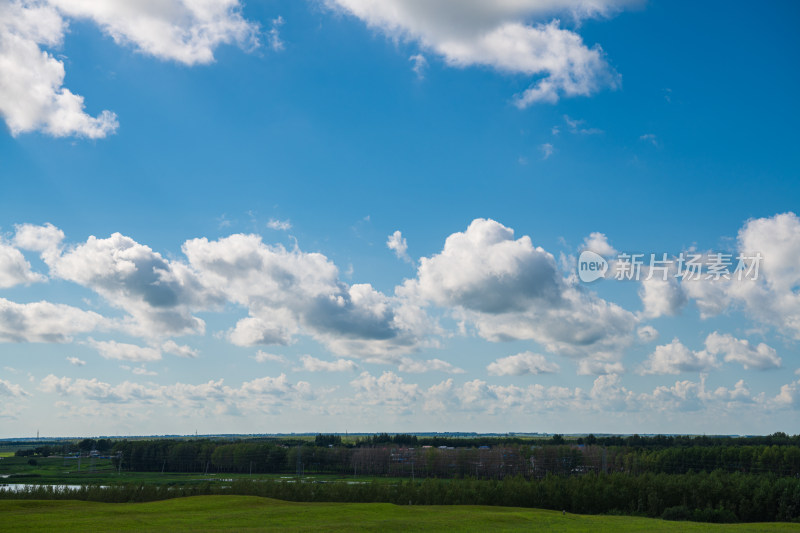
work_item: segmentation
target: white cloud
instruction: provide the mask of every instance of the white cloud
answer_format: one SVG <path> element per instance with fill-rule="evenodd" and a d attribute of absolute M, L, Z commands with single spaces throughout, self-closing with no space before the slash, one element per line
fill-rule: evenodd
<path fill-rule="evenodd" d="M 386 371 L 378 379 L 367 372 L 363 372 L 349 384 L 357 391 L 355 400 L 371 406 L 381 406 L 392 412 L 402 412 L 407 411 L 411 408 L 413 403 L 421 397 L 422 391 L 418 385 L 405 383 L 403 379 L 392 372 Z"/>
<path fill-rule="evenodd" d="M 626 371 L 624 365 L 618 361 L 608 361 L 601 358 L 586 358 L 588 359 L 583 359 L 578 362 L 577 375 L 595 375 L 597 376 L 611 374 L 622 374 Z"/>
<path fill-rule="evenodd" d="M 212 62 L 214 49 L 221 44 L 236 44 L 245 48 L 258 46 L 258 25 L 242 18 L 238 0 L 166 0 L 159 2 L 148 2 L 124 0 L 45 0 L 41 1 L 3 0 L 0 4 L 0 113 L 13 135 L 39 130 L 56 137 L 74 136 L 98 139 L 114 133 L 119 125 L 115 113 L 105 110 L 95 117 L 85 113 L 83 96 L 73 93 L 63 85 L 65 76 L 64 62 L 53 57 L 51 52 L 42 48 L 60 48 L 67 28 L 66 18 L 89 19 L 119 44 L 132 45 L 141 52 L 162 59 L 174 60 L 189 65 Z M 276 33 L 270 33 L 273 48 L 280 42 Z M 273 24 L 273 31 L 277 30 L 278 18 Z"/>
<path fill-rule="evenodd" d="M 571 119 L 568 115 L 564 115 L 564 120 L 568 128 L 568 131 L 573 134 L 588 135 L 595 135 L 605 133 L 601 130 L 596 128 L 590 128 L 584 127 L 585 120 L 579 119 Z"/>
<path fill-rule="evenodd" d="M 286 231 L 292 228 L 292 223 L 288 220 L 281 220 L 272 218 L 268 221 L 267 226 L 271 229 L 283 231 Z"/>
<path fill-rule="evenodd" d="M 722 355 L 725 362 L 735 362 L 743 365 L 746 370 L 752 368 L 762 370 L 781 367 L 781 358 L 777 354 L 775 349 L 763 343 L 753 346 L 745 339 L 737 339 L 729 334 L 720 334 L 714 331 L 706 338 L 705 345 L 708 352 L 715 355 Z"/>
<path fill-rule="evenodd" d="M 22 284 L 29 284 L 34 282 L 43 281 L 44 277 L 31 271 L 31 267 L 30 262 L 26 261 L 22 253 L 17 249 L 0 241 L 0 288 L 7 288 Z"/>
<path fill-rule="evenodd" d="M 188 358 L 196 358 L 198 355 L 198 351 L 190 347 L 185 345 L 181 345 L 177 344 L 174 340 L 168 340 L 160 347 L 164 352 L 169 353 L 175 355 L 179 357 Z"/>
<path fill-rule="evenodd" d="M 276 18 L 271 20 L 271 27 L 268 33 L 269 44 L 273 51 L 277 52 L 283 50 L 285 46 L 280 36 L 280 27 L 285 23 L 284 19 L 280 15 Z"/>
<path fill-rule="evenodd" d="M 696 352 L 690 350 L 676 338 L 669 344 L 658 346 L 639 370 L 639 374 L 678 374 L 682 372 L 705 371 L 720 366 L 715 354 L 705 350 Z"/>
<path fill-rule="evenodd" d="M 641 342 L 646 343 L 652 342 L 656 340 L 659 336 L 658 331 L 653 327 L 649 325 L 638 327 L 637 334 Z"/>
<path fill-rule="evenodd" d="M 456 367 L 450 363 L 439 359 L 423 360 L 419 360 L 408 358 L 403 358 L 398 366 L 398 371 L 409 373 L 424 373 L 437 371 L 454 374 L 466 373 L 463 369 Z"/>
<path fill-rule="evenodd" d="M 274 362 L 284 364 L 288 363 L 287 359 L 284 356 L 270 353 L 259 350 L 253 358 L 257 363 Z"/>
<path fill-rule="evenodd" d="M 431 323 L 420 308 L 400 299 L 388 297 L 366 284 L 348 285 L 340 280 L 337 267 L 320 253 L 304 253 L 297 249 L 289 251 L 280 246 L 266 246 L 257 235 L 233 235 L 218 241 L 199 239 L 187 241 L 182 248 L 191 265 L 209 294 L 223 294 L 230 301 L 247 307 L 250 316 L 239 321 L 229 333 L 230 341 L 240 345 L 271 344 L 287 344 L 299 333 L 309 334 L 338 354 L 382 359 L 416 350 L 420 346 L 422 334 L 431 330 Z"/>
<path fill-rule="evenodd" d="M 90 337 L 86 343 L 98 351 L 103 358 L 136 362 L 149 362 L 161 360 L 162 356 L 158 349 L 113 341 L 96 341 Z"/>
<path fill-rule="evenodd" d="M 84 99 L 63 86 L 65 74 L 63 62 L 56 59 L 48 52 L 42 50 L 40 46 L 55 47 L 61 46 L 66 25 L 56 9 L 49 5 L 40 2 L 4 1 L 0 3 L 0 112 L 13 135 L 38 130 L 57 137 L 68 136 L 81 136 L 91 138 L 101 138 L 115 131 L 118 125 L 115 114 L 104 110 L 97 118 L 84 113 Z"/>
<path fill-rule="evenodd" d="M 158 372 L 148 370 L 143 366 L 139 367 L 135 367 L 131 369 L 131 372 L 136 375 L 150 376 L 154 376 L 158 375 Z"/>
<path fill-rule="evenodd" d="M 643 313 L 645 317 L 654 318 L 666 315 L 674 316 L 684 307 L 688 300 L 682 286 L 670 271 L 665 280 L 663 275 L 653 273 L 652 277 L 646 274 L 647 268 L 643 268 L 639 295 L 643 304 Z"/>
<path fill-rule="evenodd" d="M 779 393 L 770 402 L 777 407 L 782 408 L 796 408 L 800 407 L 800 381 L 796 381 L 782 386 Z"/>
<path fill-rule="evenodd" d="M 548 350 L 568 355 L 600 357 L 610 354 L 619 357 L 623 348 L 632 342 L 632 332 L 638 321 L 633 314 L 586 291 L 571 280 L 562 278 L 552 255 L 540 247 L 534 247 L 528 235 L 515 240 L 513 230 L 493 220 L 475 219 L 465 232 L 454 233 L 447 238 L 442 253 L 420 260 L 416 279 L 406 281 L 398 290 L 398 294 L 452 309 L 454 316 L 467 324 L 474 324 L 479 335 L 489 340 L 531 339 L 543 344 Z"/>
<path fill-rule="evenodd" d="M 352 360 L 340 359 L 333 361 L 326 361 L 315 358 L 309 355 L 303 355 L 301 358 L 302 366 L 302 370 L 313 372 L 337 372 L 354 371 L 359 367 Z"/>
<path fill-rule="evenodd" d="M 722 358 L 724 362 L 729 363 L 733 362 L 742 364 L 745 369 L 752 368 L 762 370 L 781 367 L 781 360 L 773 348 L 763 343 L 753 347 L 747 340 L 734 338 L 732 335 L 713 332 L 705 339 L 705 349 L 701 351 L 691 351 L 675 338 L 671 344 L 658 346 L 638 372 L 642 374 L 675 374 L 688 371 L 706 371 L 719 366 L 718 356 Z"/>
<path fill-rule="evenodd" d="M 549 361 L 542 355 L 529 352 L 523 352 L 518 354 L 498 359 L 487 366 L 488 374 L 497 376 L 508 375 L 518 376 L 526 374 L 554 373 L 559 371 L 560 367 L 556 364 Z"/>
<path fill-rule="evenodd" d="M 542 159 L 545 160 L 552 156 L 554 152 L 554 148 L 553 144 L 549 143 L 544 143 L 539 146 L 539 148 L 542 153 Z"/>
<path fill-rule="evenodd" d="M 244 382 L 238 387 L 226 386 L 222 379 L 199 384 L 176 383 L 168 385 L 144 385 L 127 381 L 115 385 L 95 379 L 60 377 L 51 374 L 41 380 L 38 389 L 45 393 L 86 400 L 100 404 L 113 404 L 113 412 L 118 414 L 120 406 L 127 405 L 138 412 L 145 406 L 156 406 L 160 409 L 171 409 L 175 416 L 189 416 L 193 417 L 237 413 L 241 412 L 260 413 L 268 412 L 283 405 L 299 405 L 303 402 L 315 399 L 315 394 L 307 382 L 290 383 L 285 374 L 275 377 L 262 377 Z M 141 374 L 150 375 L 145 369 Z"/>
<path fill-rule="evenodd" d="M 393 251 L 398 258 L 409 263 L 413 264 L 413 261 L 407 253 L 408 248 L 406 239 L 401 235 L 403 234 L 398 230 L 388 237 L 386 244 L 389 249 Z"/>
<path fill-rule="evenodd" d="M 99 239 L 91 235 L 84 244 L 74 246 L 60 255 L 51 254 L 42 256 L 49 266 L 52 276 L 71 281 L 95 291 L 112 305 L 122 309 L 130 315 L 133 320 L 127 325 L 130 332 L 138 336 L 152 337 L 204 333 L 205 325 L 201 319 L 192 316 L 191 309 L 207 307 L 222 302 L 222 297 L 204 290 L 199 283 L 195 274 L 182 263 L 168 261 L 148 247 L 118 233 L 114 233 L 108 239 Z"/>
<path fill-rule="evenodd" d="M 752 254 L 759 253 L 764 257 L 759 270 L 759 279 L 755 281 L 747 280 L 729 285 L 729 295 L 744 302 L 748 311 L 759 320 L 774 325 L 800 341 L 800 269 L 797 264 L 800 253 L 800 219 L 793 213 L 785 213 L 769 218 L 754 219 L 747 222 L 738 234 L 738 244 L 740 253 Z"/>
<path fill-rule="evenodd" d="M 96 313 L 82 310 L 63 304 L 55 304 L 43 301 L 21 304 L 0 298 L 0 342 L 32 342 L 61 343 L 70 342 L 75 334 L 89 332 L 108 325 L 108 321 Z"/>
<path fill-rule="evenodd" d="M 66 359 L 71 365 L 78 366 L 85 366 L 86 362 L 82 360 L 77 357 L 67 357 Z"/>
<path fill-rule="evenodd" d="M 15 235 L 13 241 L 14 245 L 22 249 L 38 252 L 44 257 L 46 261 L 53 261 L 60 253 L 62 242 L 65 236 L 62 230 L 49 223 L 42 226 L 30 224 L 15 225 Z"/>
<path fill-rule="evenodd" d="M 21 398 L 21 397 L 30 396 L 20 385 L 14 384 L 0 378 L 0 397 Z"/>
<path fill-rule="evenodd" d="M 749 316 L 764 324 L 770 325 L 796 340 L 800 340 L 800 284 L 800 269 L 797 265 L 797 259 L 800 255 L 800 220 L 796 214 L 789 212 L 770 217 L 748 220 L 739 231 L 737 239 L 737 253 L 732 256 L 733 268 L 738 265 L 737 255 L 747 258 L 745 265 L 758 266 L 740 280 L 738 274 L 734 272 L 729 280 L 709 280 L 683 281 L 682 286 L 687 295 L 697 304 L 703 318 L 719 314 L 732 307 L 742 307 Z M 760 259 L 752 259 L 760 255 Z"/>
<path fill-rule="evenodd" d="M 235 44 L 244 48 L 257 46 L 259 29 L 256 23 L 245 20 L 241 14 L 241 6 L 238 0 L 165 0 L 157 2 L 147 2 L 124 0 L 107 0 L 100 2 L 89 0 L 49 0 L 60 12 L 69 17 L 89 19 L 95 23 L 119 45 L 132 45 L 141 52 L 163 60 L 172 60 L 189 65 L 213 62 L 215 48 L 223 44 Z"/>
<path fill-rule="evenodd" d="M 583 249 L 592 251 L 602 256 L 607 257 L 614 256 L 619 252 L 609 243 L 606 235 L 600 232 L 594 232 L 584 239 L 583 245 Z"/>
<path fill-rule="evenodd" d="M 532 18 L 538 21 L 547 20 L 559 13 L 566 13 L 578 18 L 608 15 L 630 2 L 610 0 L 580 0 L 564 2 L 529 0 L 506 0 L 498 2 L 463 2 L 456 0 L 421 2 L 413 0 L 326 0 L 327 5 L 360 18 L 369 26 L 380 30 L 392 37 L 415 41 L 424 49 L 441 56 L 452 67 L 488 66 L 503 72 L 516 73 L 537 78 L 529 88 L 515 98 L 515 103 L 521 108 L 536 102 L 556 102 L 562 96 L 590 95 L 603 87 L 617 87 L 620 78 L 608 64 L 600 46 L 587 47 L 578 34 L 560 27 L 560 23 L 556 18 L 547 23 L 528 23 Z"/>
<path fill-rule="evenodd" d="M 409 57 L 409 61 L 413 63 L 412 70 L 416 75 L 418 79 L 422 80 L 425 76 L 425 72 L 428 67 L 428 63 L 424 55 L 420 54 L 414 54 Z"/>

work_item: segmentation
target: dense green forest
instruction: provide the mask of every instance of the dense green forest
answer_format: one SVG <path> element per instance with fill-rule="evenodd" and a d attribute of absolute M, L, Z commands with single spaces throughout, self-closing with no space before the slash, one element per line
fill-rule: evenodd
<path fill-rule="evenodd" d="M 313 440 L 291 439 L 203 439 L 181 440 L 172 439 L 132 440 L 85 439 L 78 442 L 49 445 L 18 451 L 18 455 L 57 455 L 90 451 L 111 456 L 120 470 L 221 473 L 282 473 L 349 474 L 367 476 L 461 478 L 466 477 L 500 479 L 510 476 L 540 478 L 550 474 L 572 476 L 594 473 L 622 473 L 633 475 L 648 473 L 683 474 L 693 472 L 770 473 L 779 476 L 800 477 L 800 437 L 777 433 L 770 436 L 749 438 L 641 436 L 619 437 L 586 437 L 567 441 L 558 435 L 548 439 L 531 439 L 492 437 L 468 438 L 425 437 L 381 434 L 362 438 L 345 444 L 339 435 L 319 435 Z"/>
<path fill-rule="evenodd" d="M 113 502 L 143 502 L 189 496 L 217 494 L 253 495 L 302 502 L 383 502 L 401 505 L 491 505 L 562 510 L 573 513 L 632 515 L 711 522 L 738 522 L 800 521 L 800 479 L 769 474 L 741 474 L 716 471 L 712 473 L 630 475 L 617 473 L 586 476 L 549 476 L 536 480 L 528 480 L 520 476 L 508 477 L 502 480 L 479 480 L 472 478 L 449 480 L 430 478 L 422 480 L 406 480 L 392 483 L 369 481 L 354 483 L 239 479 L 224 485 L 208 483 L 189 486 L 175 486 L 136 484 L 104 486 L 84 486 L 76 490 L 42 485 L 31 485 L 20 491 L 0 491 L 1 499 L 62 499 Z"/>
<path fill-rule="evenodd" d="M 548 438 L 496 437 L 454 437 L 381 434 L 343 440 L 340 435 L 317 435 L 315 439 L 302 438 L 98 439 L 62 442 L 17 450 L 17 455 L 34 457 L 79 454 L 109 457 L 118 472 L 176 472 L 206 474 L 281 474 L 291 479 L 234 479 L 230 485 L 206 484 L 190 487 L 138 485 L 85 488 L 69 493 L 53 488 L 31 487 L 13 497 L 79 498 L 106 501 L 141 501 L 195 494 L 249 494 L 298 501 L 386 502 L 404 504 L 466 504 L 535 507 L 582 513 L 614 513 L 706 521 L 800 521 L 800 437 L 777 433 L 769 436 L 740 438 L 718 437 L 650 436 L 566 438 L 558 435 Z M 318 481 L 307 476 L 332 474 L 353 479 L 350 483 Z"/>

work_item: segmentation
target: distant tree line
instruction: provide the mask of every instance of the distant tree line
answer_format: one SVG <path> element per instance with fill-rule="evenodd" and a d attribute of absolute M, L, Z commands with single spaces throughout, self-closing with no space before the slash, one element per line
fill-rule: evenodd
<path fill-rule="evenodd" d="M 575 476 L 616 472 L 631 475 L 650 473 L 682 474 L 717 470 L 747 474 L 771 473 L 781 476 L 800 476 L 800 446 L 796 437 L 777 438 L 763 437 L 779 444 L 757 444 L 750 440 L 710 438 L 715 444 L 710 446 L 708 438 L 698 437 L 696 446 L 681 437 L 647 438 L 647 445 L 632 437 L 629 444 L 602 444 L 599 438 L 588 444 L 560 438 L 518 441 L 514 440 L 491 445 L 478 438 L 472 447 L 423 444 L 441 441 L 408 435 L 378 434 L 344 446 L 341 436 L 318 434 L 314 440 L 295 440 L 291 441 L 255 439 L 233 441 L 203 439 L 191 440 L 170 439 L 115 441 L 109 452 L 117 468 L 134 471 L 196 472 L 213 473 L 293 473 L 299 470 L 307 474 L 342 474 L 362 476 L 460 478 L 467 477 L 498 479 L 518 475 L 528 478 L 541 478 L 548 475 Z"/>
<path fill-rule="evenodd" d="M 93 439 L 89 438 L 78 441 L 65 441 L 54 444 L 47 444 L 25 449 L 19 449 L 15 451 L 15 456 L 25 457 L 36 456 L 47 457 L 53 455 L 64 455 L 80 453 L 87 453 L 94 451 L 103 454 L 110 452 L 115 442 L 110 439 Z"/>
<path fill-rule="evenodd" d="M 737 522 L 800 521 L 800 479 L 793 477 L 779 477 L 772 474 L 745 474 L 717 471 L 676 475 L 648 473 L 636 476 L 618 473 L 568 477 L 551 475 L 533 481 L 516 475 L 500 480 L 479 480 L 472 478 L 456 480 L 429 479 L 394 483 L 372 482 L 352 484 L 337 482 L 289 482 L 278 480 L 238 480 L 224 486 L 207 483 L 189 487 L 136 484 L 105 487 L 87 486 L 74 490 L 56 486 L 30 486 L 18 492 L 0 491 L 1 499 L 73 499 L 112 502 L 139 502 L 208 494 L 232 494 L 262 496 L 301 502 L 386 502 L 401 505 L 491 505 L 540 508 L 586 514 L 614 514 L 659 517 L 674 520 L 691 520 L 711 522 Z"/>

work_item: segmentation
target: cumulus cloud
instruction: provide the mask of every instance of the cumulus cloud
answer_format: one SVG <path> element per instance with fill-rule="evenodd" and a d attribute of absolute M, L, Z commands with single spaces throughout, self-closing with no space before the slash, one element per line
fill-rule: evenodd
<path fill-rule="evenodd" d="M 670 273 L 666 276 L 648 275 L 643 274 L 639 291 L 639 295 L 643 304 L 643 315 L 648 318 L 656 318 L 662 316 L 675 316 L 684 306 L 688 300 L 687 296 L 675 276 Z"/>
<path fill-rule="evenodd" d="M 301 356 L 302 368 L 297 370 L 304 370 L 312 372 L 335 372 L 354 371 L 358 368 L 353 360 L 339 359 L 335 361 L 325 361 L 309 355 Z"/>
<path fill-rule="evenodd" d="M 264 245 L 259 236 L 239 234 L 215 241 L 196 239 L 185 242 L 183 250 L 204 287 L 213 294 L 224 294 L 228 300 L 247 307 L 250 316 L 239 321 L 229 333 L 229 340 L 238 345 L 287 344 L 299 333 L 309 334 L 322 342 L 335 353 L 360 356 L 374 359 L 389 358 L 417 349 L 420 344 L 421 335 L 432 326 L 419 307 L 375 291 L 370 284 L 348 285 L 340 280 L 337 267 L 323 255 Z"/>
<path fill-rule="evenodd" d="M 0 112 L 13 135 L 38 130 L 56 137 L 70 136 L 102 138 L 115 132 L 119 125 L 115 113 L 105 110 L 95 117 L 85 112 L 84 98 L 63 86 L 65 75 L 64 62 L 56 58 L 47 50 L 60 47 L 67 28 L 67 19 L 91 20 L 119 45 L 130 45 L 140 52 L 161 59 L 172 60 L 188 65 L 213 62 L 215 48 L 222 44 L 235 44 L 246 49 L 258 46 L 258 25 L 243 18 L 238 0 L 211 0 L 207 1 L 167 0 L 160 2 L 135 2 L 128 0 L 109 0 L 101 2 L 82 0 L 45 0 L 36 2 L 23 0 L 3 0 L 0 4 Z M 270 34 L 274 49 L 278 34 Z"/>
<path fill-rule="evenodd" d="M 403 234 L 398 230 L 388 237 L 386 244 L 388 248 L 394 252 L 397 257 L 409 263 L 413 263 L 413 261 L 407 253 L 408 248 L 406 239 L 401 235 Z"/>
<path fill-rule="evenodd" d="M 367 372 L 363 372 L 355 379 L 351 381 L 351 385 L 356 392 L 356 401 L 372 406 L 381 406 L 391 412 L 407 412 L 415 401 L 422 397 L 422 391 L 417 384 L 406 383 L 401 377 L 390 371 L 385 371 L 381 376 L 376 378 Z"/>
<path fill-rule="evenodd" d="M 448 362 L 439 359 L 421 360 L 412 359 L 407 357 L 402 359 L 398 367 L 398 371 L 409 373 L 424 373 L 437 371 L 454 374 L 466 373 L 463 369 L 457 367 Z"/>
<path fill-rule="evenodd" d="M 71 365 L 76 366 L 85 366 L 86 362 L 82 360 L 77 357 L 67 357 L 66 359 Z"/>
<path fill-rule="evenodd" d="M 160 347 L 164 352 L 169 353 L 176 356 L 186 358 L 196 358 L 198 355 L 198 351 L 190 347 L 185 345 L 181 345 L 177 344 L 174 340 L 168 340 Z"/>
<path fill-rule="evenodd" d="M 456 0 L 433 2 L 420 2 L 413 0 L 326 0 L 326 4 L 337 10 L 356 16 L 370 26 L 392 37 L 416 42 L 424 49 L 441 56 L 447 64 L 454 67 L 487 66 L 499 71 L 525 75 L 534 79 L 531 85 L 514 99 L 517 106 L 524 107 L 537 102 L 555 103 L 562 96 L 590 95 L 604 87 L 617 87 L 620 77 L 608 64 L 600 46 L 587 47 L 577 33 L 562 28 L 558 19 L 551 18 L 559 13 L 571 14 L 575 19 L 608 15 L 630 2 L 610 0 L 577 0 L 565 2 L 542 2 L 535 0 L 463 3 Z"/>
<path fill-rule="evenodd" d="M 238 234 L 215 241 L 196 239 L 188 241 L 181 247 L 189 262 L 167 259 L 147 246 L 116 232 L 106 239 L 90 236 L 84 243 L 64 246 L 63 232 L 51 225 L 42 226 L 18 225 L 14 243 L 21 248 L 39 251 L 53 278 L 71 281 L 96 292 L 111 305 L 124 311 L 128 316 L 114 321 L 117 328 L 146 339 L 153 346 L 163 345 L 163 351 L 182 356 L 195 356 L 196 352 L 163 337 L 205 333 L 205 322 L 194 315 L 200 311 L 219 309 L 229 302 L 247 307 L 250 315 L 239 320 L 228 332 L 228 339 L 236 345 L 289 344 L 300 334 L 311 335 L 336 353 L 359 356 L 376 361 L 399 361 L 398 356 L 415 351 L 430 341 L 426 337 L 438 330 L 420 306 L 406 299 L 383 294 L 368 284 L 347 284 L 340 280 L 338 268 L 324 255 L 264 245 L 260 236 Z"/>
<path fill-rule="evenodd" d="M 579 375 L 596 375 L 621 374 L 625 373 L 625 366 L 619 361 L 609 361 L 610 357 L 606 356 L 602 358 L 591 358 L 583 359 L 578 362 L 577 373 Z"/>
<path fill-rule="evenodd" d="M 782 386 L 778 394 L 771 400 L 771 404 L 779 408 L 796 408 L 800 407 L 800 381 L 796 381 L 789 384 L 786 384 Z"/>
<path fill-rule="evenodd" d="M 226 386 L 222 379 L 198 384 L 177 383 L 166 385 L 147 385 L 126 381 L 115 385 L 95 379 L 60 377 L 50 374 L 40 381 L 38 389 L 47 394 L 55 394 L 68 398 L 83 399 L 101 405 L 112 405 L 115 410 L 122 405 L 128 405 L 134 408 L 150 406 L 174 409 L 176 415 L 191 416 L 229 414 L 243 412 L 259 413 L 268 412 L 281 406 L 315 399 L 315 393 L 307 382 L 291 383 L 284 373 L 276 377 L 266 376 L 243 382 L 239 387 Z"/>
<path fill-rule="evenodd" d="M 222 301 L 222 297 L 203 290 L 193 272 L 183 264 L 166 260 L 160 254 L 128 237 L 116 233 L 105 239 L 90 236 L 85 243 L 70 248 L 60 255 L 42 255 L 43 259 L 48 263 L 52 276 L 77 283 L 98 293 L 112 305 L 121 308 L 133 318 L 128 327 L 132 333 L 142 336 L 160 336 L 202 333 L 205 327 L 204 321 L 191 315 L 192 307 L 203 308 Z"/>
<path fill-rule="evenodd" d="M 691 351 L 675 338 L 671 344 L 659 346 L 639 370 L 641 374 L 676 374 L 687 371 L 706 371 L 719 366 L 718 356 L 726 363 L 739 363 L 746 369 L 754 369 L 763 370 L 781 367 L 781 359 L 777 354 L 775 349 L 763 343 L 756 346 L 751 345 L 748 340 L 736 338 L 729 334 L 721 334 L 713 331 L 705 340 L 705 349 L 700 351 Z"/>
<path fill-rule="evenodd" d="M 797 259 L 800 255 L 800 221 L 796 214 L 790 212 L 768 217 L 748 220 L 738 232 L 736 253 L 732 254 L 732 266 L 740 271 L 734 271 L 728 279 L 683 281 L 681 285 L 687 296 L 695 302 L 703 318 L 717 315 L 731 308 L 741 308 L 752 318 L 762 323 L 773 327 L 796 340 L 800 340 L 800 271 L 797 267 Z"/>
<path fill-rule="evenodd" d="M 13 135 L 38 130 L 57 137 L 74 136 L 101 138 L 115 131 L 118 126 L 116 116 L 109 111 L 103 111 L 96 118 L 84 112 L 84 97 L 75 94 L 63 86 L 65 74 L 64 63 L 56 59 L 41 47 L 59 47 L 62 43 L 66 25 L 57 9 L 45 2 L 7 1 L 0 2 L 0 113 Z"/>
<path fill-rule="evenodd" d="M 26 260 L 21 252 L 17 249 L 0 241 L 0 288 L 7 288 L 22 284 L 27 284 L 45 280 L 42 275 L 32 272 L 30 263 Z"/>
<path fill-rule="evenodd" d="M 42 301 L 22 304 L 0 298 L 0 342 L 29 342 L 62 343 L 70 342 L 75 334 L 90 332 L 96 329 L 108 326 L 108 320 L 96 313 L 82 310 L 71 306 Z"/>
<path fill-rule="evenodd" d="M 149 362 L 161 360 L 162 356 L 160 350 L 150 347 L 146 347 L 113 341 L 97 341 L 90 337 L 87 342 L 87 344 L 98 351 L 103 358 L 135 362 Z"/>
<path fill-rule="evenodd" d="M 529 352 L 523 352 L 518 354 L 498 359 L 487 366 L 488 374 L 497 376 L 508 375 L 512 375 L 517 376 L 527 374 L 554 373 L 559 371 L 560 367 L 556 364 L 549 361 L 542 355 Z"/>
<path fill-rule="evenodd" d="M 253 358 L 257 363 L 274 362 L 285 364 L 288 362 L 284 356 L 270 353 L 259 350 Z"/>
<path fill-rule="evenodd" d="M 455 233 L 447 237 L 442 252 L 420 260 L 416 278 L 405 282 L 398 290 L 399 294 L 452 309 L 455 317 L 475 326 L 479 335 L 491 341 L 518 339 L 531 339 L 543 344 L 548 350 L 574 356 L 602 358 L 608 356 L 619 357 L 621 350 L 630 343 L 637 320 L 633 314 L 586 291 L 571 280 L 562 278 L 553 256 L 540 247 L 535 247 L 527 235 L 514 240 L 514 231 L 493 220 L 475 219 L 464 232 Z"/>
<path fill-rule="evenodd" d="M 27 396 L 31 396 L 20 385 L 14 384 L 0 378 L 0 397 L 13 398 L 19 398 Z"/>
<path fill-rule="evenodd" d="M 659 337 L 659 333 L 654 327 L 649 325 L 638 327 L 637 332 L 640 341 L 644 343 L 648 343 L 655 340 Z"/>
<path fill-rule="evenodd" d="M 208 63 L 214 61 L 214 49 L 223 44 L 234 44 L 246 48 L 258 46 L 258 24 L 242 18 L 239 0 L 212 0 L 202 1 L 180 0 L 168 0 L 160 2 L 132 2 L 128 0 L 109 0 L 102 2 L 79 0 L 49 0 L 60 12 L 69 17 L 91 20 L 96 24 L 118 44 L 132 46 L 142 53 L 164 60 L 172 60 L 188 65 Z"/>
<path fill-rule="evenodd" d="M 46 261 L 51 262 L 59 255 L 65 235 L 62 230 L 47 222 L 46 224 L 41 226 L 32 224 L 20 224 L 15 226 L 15 233 L 13 241 L 14 245 L 21 249 L 39 252 Z"/>
<path fill-rule="evenodd" d="M 745 339 L 736 339 L 732 335 L 713 332 L 705 341 L 706 349 L 709 353 L 722 356 L 725 362 L 733 362 L 741 364 L 746 369 L 755 369 L 762 370 L 781 367 L 781 358 L 777 354 L 775 349 L 763 343 L 753 346 Z"/>
<path fill-rule="evenodd" d="M 738 234 L 738 242 L 739 252 L 745 254 L 760 253 L 763 257 L 758 279 L 729 284 L 729 295 L 744 302 L 748 311 L 759 320 L 773 325 L 800 341 L 800 269 L 797 264 L 800 253 L 800 219 L 793 213 L 785 213 L 768 218 L 755 219 L 747 222 Z"/>
<path fill-rule="evenodd" d="M 619 252 L 609 243 L 606 235 L 600 232 L 594 232 L 584 239 L 583 245 L 583 249 L 592 251 L 602 256 L 607 257 L 614 256 Z"/>
<path fill-rule="evenodd" d="M 682 372 L 699 371 L 706 371 L 720 365 L 714 354 L 705 350 L 696 352 L 690 350 L 676 338 L 669 344 L 658 346 L 639 370 L 639 374 L 678 374 Z"/>

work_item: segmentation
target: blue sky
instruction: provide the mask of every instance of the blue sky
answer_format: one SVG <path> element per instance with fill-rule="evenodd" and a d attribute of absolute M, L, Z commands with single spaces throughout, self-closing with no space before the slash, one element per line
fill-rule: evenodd
<path fill-rule="evenodd" d="M 754 7 L 746 3 L 585 0 L 476 3 L 356 0 L 163 2 L 157 6 L 122 0 L 96 5 L 75 0 L 0 1 L 0 298 L 0 436 L 253 432 L 356 431 L 473 431 L 745 433 L 792 432 L 800 406 L 800 222 L 798 218 L 798 7 L 787 1 Z M 688 280 L 672 269 L 666 279 L 614 280 L 620 253 L 683 255 L 762 254 L 756 279 Z M 577 256 L 588 248 L 610 262 L 606 279 L 585 284 L 576 273 Z"/>

